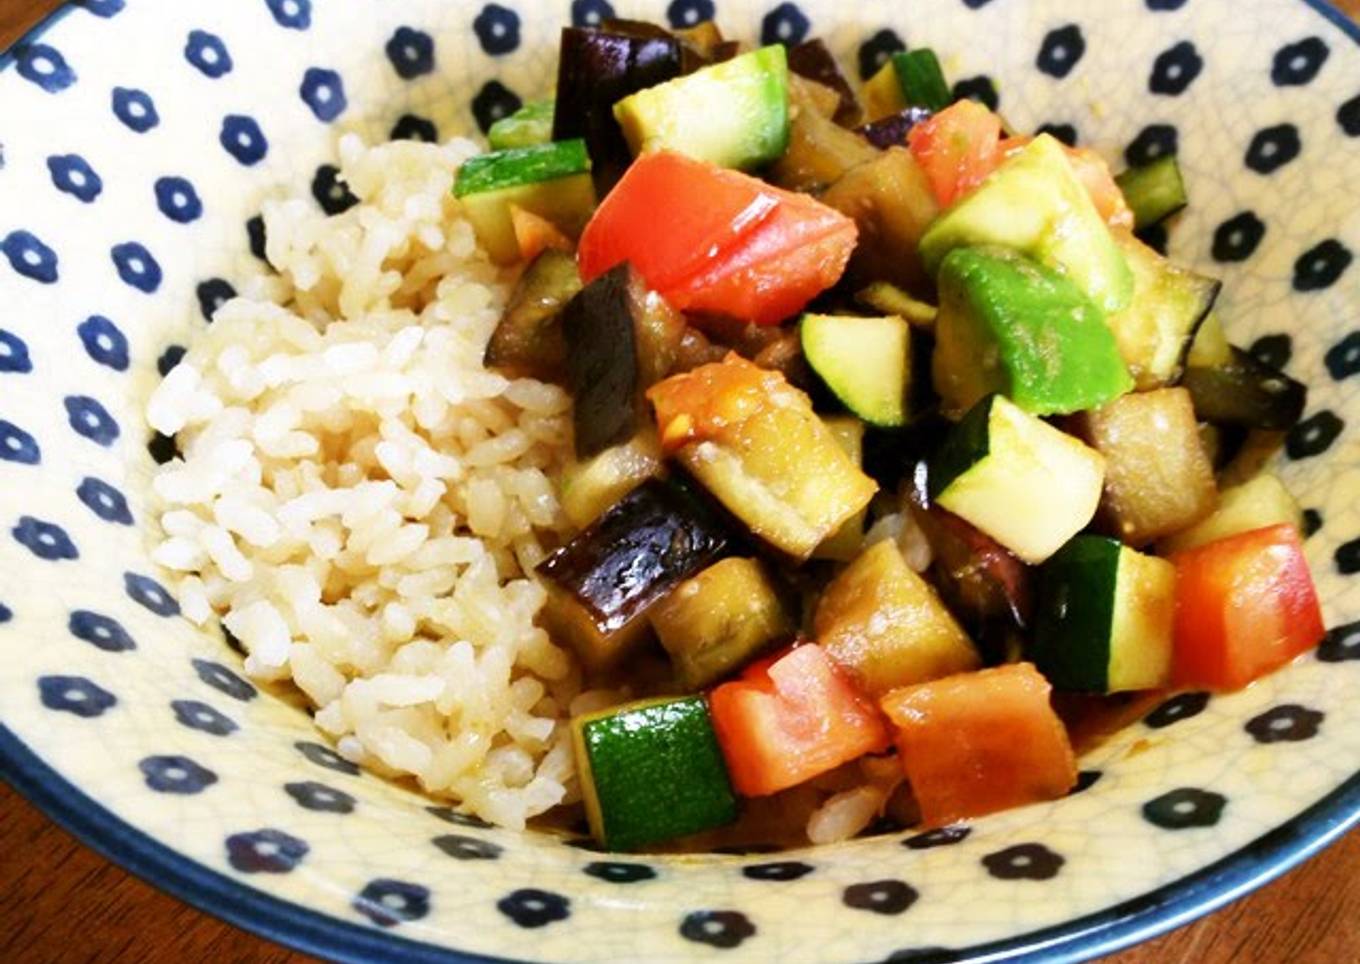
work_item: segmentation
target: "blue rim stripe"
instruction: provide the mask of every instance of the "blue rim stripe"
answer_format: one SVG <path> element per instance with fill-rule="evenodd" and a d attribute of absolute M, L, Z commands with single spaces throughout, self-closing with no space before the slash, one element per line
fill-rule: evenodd
<path fill-rule="evenodd" d="M 1302 0 L 1353 40 L 1360 44 L 1360 24 L 1333 4 L 1330 0 Z"/>

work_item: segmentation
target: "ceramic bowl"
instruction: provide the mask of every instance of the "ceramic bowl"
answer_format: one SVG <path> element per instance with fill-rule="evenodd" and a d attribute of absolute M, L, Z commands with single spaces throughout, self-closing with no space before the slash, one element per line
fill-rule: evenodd
<path fill-rule="evenodd" d="M 341 0 L 79 0 L 0 59 L 0 765 L 10 782 L 93 847 L 186 901 L 275 939 L 331 958 L 834 961 L 1088 957 L 1148 936 L 1216 907 L 1284 870 L 1345 830 L 1360 809 L 1360 438 L 1360 335 L 1354 310 L 1360 286 L 1360 32 L 1332 9 L 1305 0 L 921 1 L 575 0 L 345 2 Z M 263 195 L 308 185 L 324 207 L 335 187 L 329 163 L 341 131 L 375 140 L 472 132 L 552 87 L 558 28 L 594 22 L 613 11 L 686 25 L 714 16 L 731 33 L 769 43 L 822 35 L 859 78 L 904 44 L 934 46 L 962 91 L 998 105 L 1013 123 L 1101 149 L 1117 166 L 1176 151 L 1193 199 L 1165 238 L 1172 256 L 1225 281 L 1221 307 L 1231 337 L 1310 385 L 1307 417 L 1289 434 L 1277 469 L 1308 510 L 1308 550 L 1331 632 L 1317 652 L 1239 694 L 1178 694 L 1082 760 L 1082 782 L 1069 798 L 930 833 L 897 832 L 819 849 L 670 858 L 597 854 L 576 840 L 495 829 L 358 769 L 327 748 L 304 712 L 244 680 L 239 657 L 218 633 L 193 629 L 149 557 L 145 494 L 158 451 L 141 414 L 149 391 L 241 279 L 264 269 L 252 225 Z"/>

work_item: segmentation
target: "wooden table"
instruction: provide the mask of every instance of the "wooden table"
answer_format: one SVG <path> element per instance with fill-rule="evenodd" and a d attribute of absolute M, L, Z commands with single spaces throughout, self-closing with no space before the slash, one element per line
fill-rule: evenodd
<path fill-rule="evenodd" d="M 163 962 L 222 960 L 293 964 L 309 960 L 181 904 L 83 848 L 9 788 L 0 783 L 0 952 L 0 960 L 37 964 L 68 960 Z M 1339 964 L 1360 959 L 1360 833 L 1356 833 L 1279 881 L 1200 922 L 1110 959 L 1116 964 Z M 0 50 L 55 4 L 50 0 L 0 0 Z M 1360 16 L 1360 0 L 1343 0 L 1337 5 Z"/>

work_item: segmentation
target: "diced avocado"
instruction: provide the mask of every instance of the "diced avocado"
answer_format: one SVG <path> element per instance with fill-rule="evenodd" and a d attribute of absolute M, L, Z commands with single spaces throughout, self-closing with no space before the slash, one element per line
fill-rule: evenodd
<path fill-rule="evenodd" d="M 1174 383 L 1181 377 L 1185 359 L 1196 332 L 1210 312 L 1221 287 L 1218 281 L 1177 266 L 1126 232 L 1118 231 L 1113 233 L 1133 272 L 1135 280 L 1133 299 L 1127 307 L 1108 317 L 1108 322 L 1139 391 Z"/>
<path fill-rule="evenodd" d="M 734 557 L 720 561 L 679 586 L 651 612 L 651 622 L 663 647 L 669 652 L 679 683 L 689 691 L 704 688 L 750 661 L 772 643 L 792 635 L 795 628 L 780 596 L 762 565 L 755 559 Z"/>
<path fill-rule="evenodd" d="M 1026 412 L 1043 415 L 1076 412 L 1096 406 L 1127 392 L 1134 385 L 1101 311 L 1065 276 L 1007 248 L 994 247 L 956 248 L 946 256 L 939 270 L 940 306 L 935 325 L 936 345 L 932 361 L 933 381 L 948 411 L 965 412 L 987 394 L 1001 392 Z"/>
<path fill-rule="evenodd" d="M 928 483 L 930 499 L 976 526 L 1027 563 L 1041 563 L 1090 522 L 1099 503 L 1104 475 L 1104 460 L 1097 452 L 998 395 L 991 395 L 976 404 L 950 432 L 929 463 Z"/>
<path fill-rule="evenodd" d="M 595 193 L 590 174 L 590 162 L 582 139 L 493 152 L 472 158 L 460 168 L 453 189 L 483 246 L 494 261 L 507 265 L 519 259 L 520 253 L 509 206 L 513 205 L 544 218 L 573 238 L 580 234 L 595 205 Z"/>
<path fill-rule="evenodd" d="M 1302 513 L 1298 503 L 1276 475 L 1264 473 L 1248 481 L 1221 491 L 1217 507 L 1210 515 L 1199 522 L 1159 542 L 1159 550 L 1165 554 L 1181 551 L 1244 532 L 1284 523 L 1302 528 Z"/>
<path fill-rule="evenodd" d="M 614 114 L 634 155 L 667 149 L 728 168 L 750 169 L 775 160 L 785 152 L 789 138 L 788 75 L 784 46 L 771 45 L 640 91 L 616 103 Z"/>
<path fill-rule="evenodd" d="M 1156 224 L 1188 205 L 1188 197 L 1175 154 L 1167 154 L 1141 166 L 1131 168 L 1117 176 L 1115 180 L 1134 216 L 1136 229 L 1140 230 Z"/>
<path fill-rule="evenodd" d="M 842 561 L 848 561 L 858 555 L 862 546 L 867 516 L 867 506 L 847 520 L 832 534 L 824 539 L 813 552 L 812 557 Z M 857 466 L 863 466 L 863 444 L 866 428 L 865 424 L 859 417 L 843 415 L 824 417 L 823 421 L 839 445 Z"/>
<path fill-rule="evenodd" d="M 487 134 L 490 147 L 495 150 L 527 147 L 551 142 L 554 117 L 555 99 L 527 103 L 514 113 L 493 123 Z"/>
<path fill-rule="evenodd" d="M 588 820 L 597 842 L 612 850 L 627 850 L 731 823 L 737 816 L 737 804 L 704 698 L 694 697 L 643 701 L 575 718 L 572 722 L 573 742 Z"/>
<path fill-rule="evenodd" d="M 911 367 L 911 332 L 906 321 L 896 316 L 872 317 L 809 314 L 802 316 L 799 327 L 803 353 L 809 365 L 847 409 L 872 425 L 888 428 L 904 426 L 909 418 L 908 401 Z"/>
<path fill-rule="evenodd" d="M 882 540 L 865 550 L 827 586 L 817 606 L 813 621 L 813 633 L 822 647 L 867 695 L 877 697 L 899 687 L 976 669 L 981 663 L 976 649 L 930 585 L 908 566 L 894 540 Z"/>
<path fill-rule="evenodd" d="M 574 256 L 548 248 L 532 262 L 521 277 L 487 346 L 483 362 L 488 366 L 501 368 L 512 374 L 548 381 L 560 380 L 565 372 L 566 348 L 559 319 L 563 309 L 582 287 Z"/>
<path fill-rule="evenodd" d="M 1138 552 L 1109 537 L 1079 534 L 1050 558 L 1040 571 L 1040 595 L 1033 643 L 1028 654 L 1042 673 L 1059 689 L 1106 693 L 1160 688 L 1167 685 L 1171 666 L 1175 593 L 1175 566 L 1166 560 Z"/>
<path fill-rule="evenodd" d="M 1066 157 L 1059 141 L 1044 133 L 998 167 L 983 183 L 947 210 L 929 227 L 919 247 L 927 269 L 934 274 L 950 250 L 963 246 L 993 244 L 1013 248 L 1050 267 L 1061 271 L 1105 313 L 1119 311 L 1132 299 L 1134 280 L 1130 267 Z"/>
<path fill-rule="evenodd" d="M 888 282 L 878 281 L 870 284 L 855 294 L 855 299 L 859 304 L 872 309 L 901 317 L 911 325 L 927 330 L 932 330 L 938 313 L 937 307 L 916 298 L 906 291 Z"/>

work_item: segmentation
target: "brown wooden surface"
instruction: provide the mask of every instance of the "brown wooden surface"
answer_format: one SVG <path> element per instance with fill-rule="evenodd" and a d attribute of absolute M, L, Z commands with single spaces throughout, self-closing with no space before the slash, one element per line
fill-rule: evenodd
<path fill-rule="evenodd" d="M 310 960 L 254 937 L 172 899 L 107 862 L 55 826 L 7 786 L 0 787 L 0 961 L 28 964 L 63 961 L 136 961 L 151 964 L 190 961 L 243 961 L 288 964 Z M 1328 851 L 1273 884 L 1205 920 L 1109 959 L 1116 964 L 1335 964 L 1360 960 L 1360 834 L 1353 833 Z M 55 3 L 50 0 L 0 0 L 0 51 Z M 1338 6 L 1360 15 L 1360 0 L 1342 0 Z"/>

